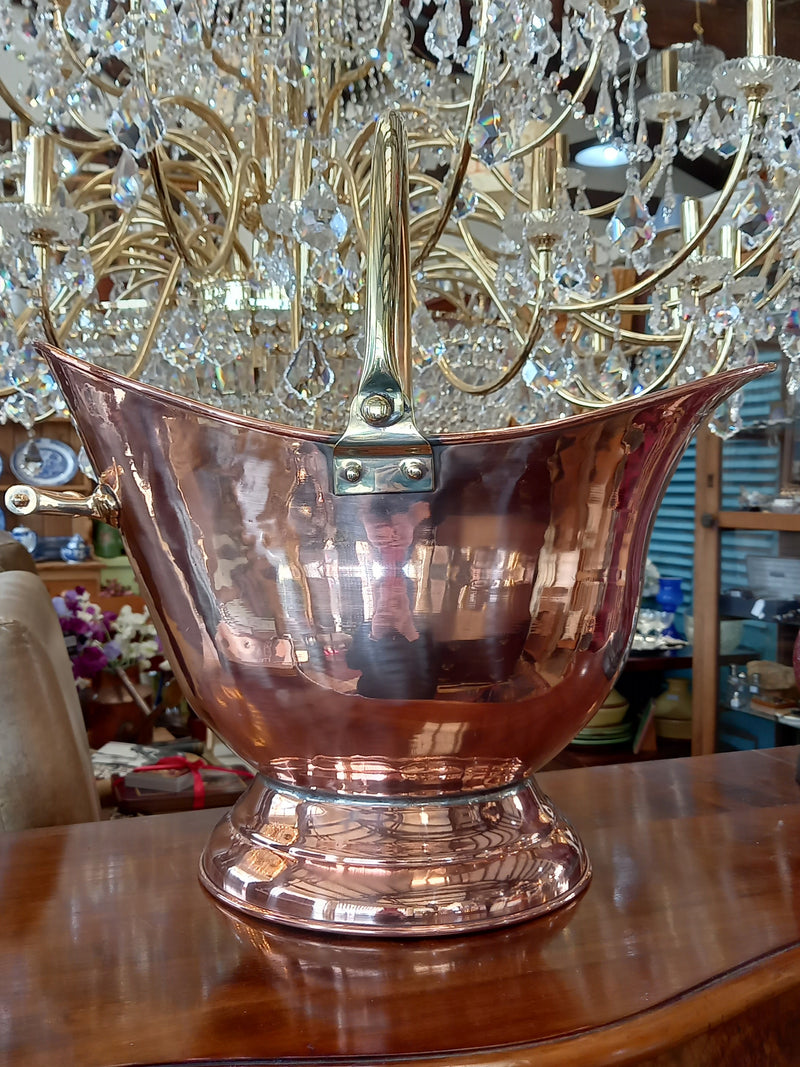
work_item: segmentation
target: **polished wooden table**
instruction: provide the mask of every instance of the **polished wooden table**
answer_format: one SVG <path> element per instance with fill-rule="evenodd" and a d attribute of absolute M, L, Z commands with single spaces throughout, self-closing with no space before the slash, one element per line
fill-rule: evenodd
<path fill-rule="evenodd" d="M 219 810 L 166 815 L 0 836 L 0 1063 L 30 1067 L 90 1067 L 138 1064 L 367 1065 L 411 1062 L 417 1067 L 539 1067 L 639 1063 L 704 1067 L 800 1064 L 800 788 L 794 779 L 798 748 L 553 772 L 539 776 L 545 788 L 570 814 L 591 852 L 595 874 L 588 890 L 572 907 L 550 918 L 466 937 L 397 942 L 337 939 L 243 921 L 217 906 L 196 882 L 196 859 Z"/>

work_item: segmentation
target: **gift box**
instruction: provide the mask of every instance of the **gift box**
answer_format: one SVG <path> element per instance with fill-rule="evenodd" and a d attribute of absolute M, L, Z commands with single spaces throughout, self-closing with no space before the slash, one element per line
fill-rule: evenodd
<path fill-rule="evenodd" d="M 112 792 L 117 809 L 124 814 L 150 814 L 225 806 L 231 805 L 244 790 L 253 775 L 247 770 L 211 766 L 199 760 L 188 760 L 183 757 L 168 757 L 153 765 L 135 769 L 114 780 Z"/>

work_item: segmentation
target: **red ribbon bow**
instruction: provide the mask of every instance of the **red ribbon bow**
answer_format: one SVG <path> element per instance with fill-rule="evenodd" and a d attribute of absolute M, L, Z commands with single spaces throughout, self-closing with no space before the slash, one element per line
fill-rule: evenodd
<path fill-rule="evenodd" d="M 133 773 L 158 769 L 182 769 L 190 771 L 192 775 L 193 793 L 193 809 L 204 809 L 206 787 L 202 775 L 202 770 L 211 770 L 233 774 L 244 780 L 253 779 L 253 773 L 244 770 L 210 765 L 198 760 L 190 760 L 183 756 L 171 756 L 162 758 L 154 764 L 135 768 Z"/>

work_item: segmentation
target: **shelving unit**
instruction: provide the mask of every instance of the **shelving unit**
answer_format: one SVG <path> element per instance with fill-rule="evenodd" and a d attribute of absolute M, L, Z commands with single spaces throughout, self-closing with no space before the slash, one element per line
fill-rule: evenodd
<path fill-rule="evenodd" d="M 34 514 L 23 519 L 8 512 L 3 506 L 5 490 L 18 481 L 10 469 L 10 459 L 15 450 L 29 439 L 28 430 L 16 423 L 0 424 L 0 456 L 3 466 L 0 476 L 0 502 L 7 530 L 21 524 L 29 527 L 40 537 L 58 537 L 79 534 L 91 545 L 92 539 L 92 519 Z M 40 562 L 37 568 L 52 595 L 56 595 L 64 589 L 82 585 L 94 596 L 99 592 L 102 562 L 94 559 L 77 564 L 54 562 Z M 67 444 L 77 452 L 81 443 L 68 419 L 51 418 L 35 427 L 34 435 L 57 439 Z M 58 488 L 62 491 L 91 492 L 91 482 L 80 473 L 72 482 Z"/>
<path fill-rule="evenodd" d="M 780 536 L 780 555 L 800 556 L 800 514 L 722 510 L 722 440 L 704 428 L 697 436 L 695 526 L 694 611 L 693 698 L 693 722 L 692 755 L 709 754 L 716 750 L 719 701 L 719 626 L 721 535 L 724 531 L 752 531 L 777 532 Z M 775 620 L 778 627 L 778 660 L 789 664 L 797 627 L 786 626 Z M 796 715 L 755 709 L 752 714 L 773 720 L 778 725 L 792 730 L 800 726 Z"/>

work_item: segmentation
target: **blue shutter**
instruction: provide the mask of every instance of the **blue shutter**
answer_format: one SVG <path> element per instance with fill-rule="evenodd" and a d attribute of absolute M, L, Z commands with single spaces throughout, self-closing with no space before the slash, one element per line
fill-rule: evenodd
<path fill-rule="evenodd" d="M 696 448 L 693 440 L 681 461 L 666 492 L 655 523 L 648 554 L 662 576 L 681 578 L 684 595 L 684 608 L 691 612 L 694 558 L 694 516 Z M 780 465 L 780 448 L 763 437 L 742 436 L 726 441 L 723 448 L 722 504 L 723 510 L 738 510 L 740 487 L 774 493 L 779 489 Z M 723 534 L 720 577 L 722 590 L 746 585 L 746 556 L 751 555 L 777 555 L 777 534 L 772 532 L 730 531 Z M 743 415 L 745 425 L 766 421 L 772 405 L 781 398 L 781 374 L 775 373 L 749 384 L 744 390 Z M 774 637 L 775 627 L 753 622 L 746 625 L 744 640 L 748 646 L 761 648 Z"/>
<path fill-rule="evenodd" d="M 688 609 L 692 601 L 692 592 L 694 557 L 694 516 L 696 443 L 692 440 L 669 484 L 657 516 L 650 542 L 649 556 L 662 577 L 681 578 L 684 597 L 684 606 Z"/>

